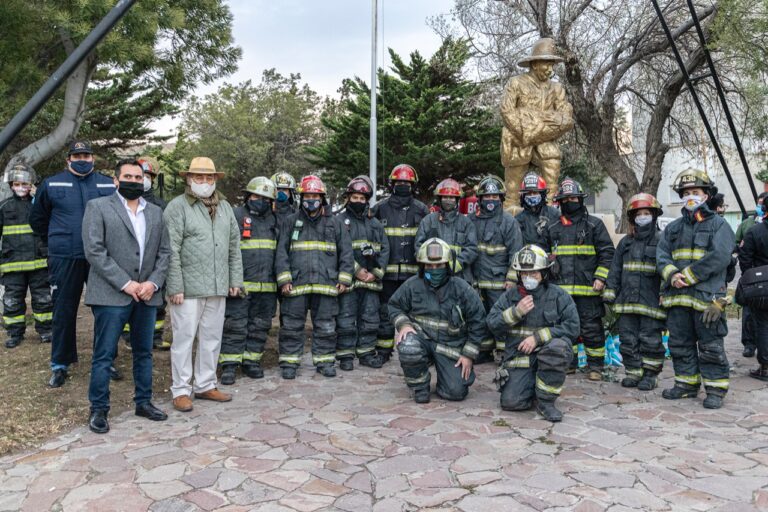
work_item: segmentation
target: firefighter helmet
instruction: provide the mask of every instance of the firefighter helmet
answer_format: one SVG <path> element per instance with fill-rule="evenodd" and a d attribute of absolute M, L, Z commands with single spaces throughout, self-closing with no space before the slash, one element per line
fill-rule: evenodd
<path fill-rule="evenodd" d="M 451 178 L 449 178 L 440 182 L 435 188 L 434 195 L 439 197 L 440 196 L 461 198 L 461 187 L 457 181 Z"/>
<path fill-rule="evenodd" d="M 271 181 L 275 184 L 276 188 L 285 189 L 296 190 L 296 182 L 292 175 L 286 172 L 277 172 L 271 176 Z"/>
<path fill-rule="evenodd" d="M 652 195 L 647 193 L 640 193 L 631 197 L 627 209 L 627 214 L 631 215 L 634 212 L 641 209 L 650 209 L 655 216 L 660 216 L 663 212 L 660 204 L 656 198 Z"/>
<path fill-rule="evenodd" d="M 418 181 L 418 176 L 414 168 L 407 164 L 399 164 L 393 168 L 389 176 L 389 181 L 390 185 L 395 181 L 407 181 L 416 184 Z"/>
<path fill-rule="evenodd" d="M 276 196 L 276 186 L 271 180 L 263 176 L 259 176 L 250 180 L 244 190 L 248 194 L 255 194 L 269 199 L 274 200 Z"/>
<path fill-rule="evenodd" d="M 503 197 L 506 195 L 506 188 L 502 180 L 495 176 L 487 176 L 480 181 L 475 188 L 475 196 L 480 197 L 486 195 L 492 195 L 497 194 Z"/>
<path fill-rule="evenodd" d="M 419 248 L 416 259 L 418 263 L 425 264 L 436 264 L 445 263 L 450 265 L 454 259 L 453 251 L 450 246 L 440 238 L 434 237 L 425 241 Z"/>
<path fill-rule="evenodd" d="M 571 178 L 565 178 L 561 183 L 559 187 L 558 192 L 554 199 L 557 201 L 569 197 L 578 197 L 583 199 L 587 196 L 579 182 Z"/>
<path fill-rule="evenodd" d="M 325 195 L 327 193 L 325 185 L 319 177 L 315 175 L 309 175 L 302 178 L 298 188 L 298 193 L 303 195 L 312 193 Z"/>
<path fill-rule="evenodd" d="M 5 173 L 5 182 L 10 183 L 17 182 L 34 184 L 36 176 L 34 169 L 30 166 L 23 164 L 17 164 Z"/>
<path fill-rule="evenodd" d="M 548 255 L 544 249 L 534 244 L 528 244 L 514 254 L 511 266 L 514 271 L 539 271 L 548 269 L 551 265 Z"/>
<path fill-rule="evenodd" d="M 352 194 L 357 193 L 364 195 L 369 200 L 372 196 L 373 191 L 372 183 L 370 179 L 366 176 L 357 176 L 351 180 L 348 184 L 346 189 L 346 193 L 348 196 Z"/>
<path fill-rule="evenodd" d="M 156 158 L 149 156 L 142 156 L 137 160 L 142 168 L 143 172 L 150 175 L 154 177 L 161 173 L 158 160 Z"/>
<path fill-rule="evenodd" d="M 685 189 L 696 188 L 701 188 L 708 194 L 710 194 L 714 186 L 714 182 L 710 178 L 705 171 L 690 168 L 681 172 L 676 178 L 673 185 L 673 190 L 682 197 L 682 193 Z"/>
<path fill-rule="evenodd" d="M 547 193 L 547 183 L 540 175 L 533 171 L 529 171 L 524 176 L 520 184 L 519 193 L 522 195 L 531 192 Z"/>

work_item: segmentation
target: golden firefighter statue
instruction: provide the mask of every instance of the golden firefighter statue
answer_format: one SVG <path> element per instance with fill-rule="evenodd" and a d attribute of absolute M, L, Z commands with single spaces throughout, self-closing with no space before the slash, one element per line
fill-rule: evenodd
<path fill-rule="evenodd" d="M 551 38 L 542 38 L 533 45 L 531 55 L 519 61 L 518 66 L 529 68 L 528 72 L 511 78 L 505 88 L 501 104 L 501 114 L 503 121 L 501 144 L 502 163 L 505 168 L 505 178 L 507 190 L 507 206 L 517 206 L 519 185 L 530 164 L 539 168 L 539 172 L 547 182 L 550 201 L 557 191 L 561 162 L 561 153 L 556 140 L 574 127 L 573 108 L 566 99 L 564 87 L 550 80 L 555 64 L 564 60 L 556 54 L 554 42 Z"/>

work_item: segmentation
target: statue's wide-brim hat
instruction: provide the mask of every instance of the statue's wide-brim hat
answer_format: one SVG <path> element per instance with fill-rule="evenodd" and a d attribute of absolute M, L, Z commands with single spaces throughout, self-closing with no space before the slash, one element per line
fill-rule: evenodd
<path fill-rule="evenodd" d="M 523 67 L 530 67 L 531 62 L 539 61 L 562 62 L 564 59 L 557 54 L 554 40 L 550 38 L 542 38 L 535 42 L 530 55 L 518 61 L 518 66 Z"/>

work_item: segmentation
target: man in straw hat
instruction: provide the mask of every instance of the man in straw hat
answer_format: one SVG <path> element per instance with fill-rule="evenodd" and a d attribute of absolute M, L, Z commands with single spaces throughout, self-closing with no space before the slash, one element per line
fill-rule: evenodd
<path fill-rule="evenodd" d="M 240 248 L 240 230 L 232 208 L 223 195 L 216 191 L 216 181 L 224 175 L 216 170 L 213 161 L 205 156 L 192 159 L 188 172 L 179 173 L 186 182 L 185 193 L 173 199 L 168 205 L 164 214 L 171 241 L 171 262 L 166 282 L 173 333 L 171 353 L 173 383 L 171 388 L 174 408 L 185 413 L 192 410 L 192 391 L 196 398 L 223 402 L 231 400 L 231 395 L 218 391 L 216 371 L 221 345 L 227 295 L 236 297 L 243 286 L 243 272 Z M 199 339 L 194 371 L 195 380 L 193 385 L 192 349 L 195 337 Z"/>
<path fill-rule="evenodd" d="M 517 62 L 520 67 L 529 68 L 528 72 L 511 78 L 506 85 L 501 104 L 501 113 L 503 121 L 501 148 L 502 163 L 505 168 L 505 179 L 508 191 L 507 198 L 516 199 L 522 177 L 531 164 L 537 167 L 549 186 L 550 196 L 556 192 L 560 170 L 561 153 L 556 140 L 562 135 L 572 129 L 574 124 L 572 107 L 566 99 L 564 87 L 550 80 L 554 65 L 564 60 L 557 55 L 553 39 L 543 37 L 533 45 L 531 55 Z"/>

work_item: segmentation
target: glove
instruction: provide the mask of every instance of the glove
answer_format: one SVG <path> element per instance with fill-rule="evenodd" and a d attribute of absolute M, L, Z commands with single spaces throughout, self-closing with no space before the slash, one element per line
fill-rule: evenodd
<path fill-rule="evenodd" d="M 725 315 L 725 301 L 718 299 L 714 299 L 710 305 L 705 310 L 702 314 L 702 320 L 706 328 L 711 328 Z"/>
<path fill-rule="evenodd" d="M 496 386 L 497 391 L 501 391 L 509 378 L 509 374 L 507 369 L 503 368 L 500 368 L 496 370 L 493 380 Z"/>

